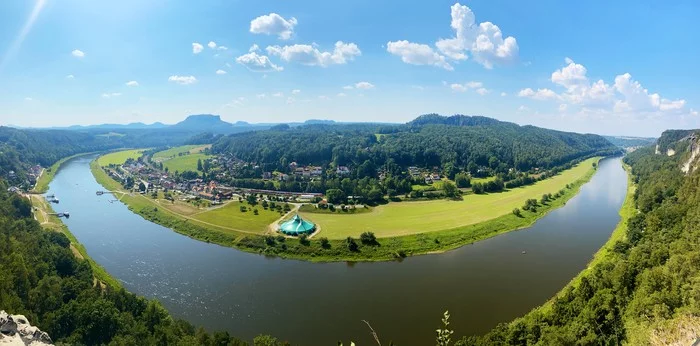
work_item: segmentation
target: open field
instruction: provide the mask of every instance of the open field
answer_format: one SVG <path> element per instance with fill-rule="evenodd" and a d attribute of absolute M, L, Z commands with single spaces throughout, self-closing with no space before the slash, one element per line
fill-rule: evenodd
<path fill-rule="evenodd" d="M 202 160 L 212 157 L 204 154 L 190 154 L 188 155 L 179 156 L 163 161 L 163 166 L 171 172 L 179 172 L 190 171 L 197 172 L 197 164 L 198 160 Z"/>
<path fill-rule="evenodd" d="M 212 145 L 186 145 L 184 146 L 175 147 L 162 151 L 158 152 L 153 155 L 153 159 L 168 159 L 179 156 L 177 154 L 184 153 L 195 154 L 200 153 L 206 148 L 210 148 Z"/>
<path fill-rule="evenodd" d="M 282 216 L 278 212 L 265 209 L 259 205 L 252 207 L 244 202 L 232 201 L 223 206 L 193 215 L 194 219 L 226 227 L 246 230 L 263 234 L 268 230 L 268 226 Z M 249 210 L 245 212 L 239 211 L 241 206 L 245 206 Z M 258 209 L 258 215 L 254 215 L 253 208 Z"/>
<path fill-rule="evenodd" d="M 319 235 L 334 239 L 341 239 L 351 236 L 356 237 L 366 231 L 374 232 L 377 237 L 392 237 L 445 230 L 478 223 L 511 213 L 514 208 L 520 208 L 528 198 L 538 199 L 545 193 L 556 193 L 567 185 L 581 179 L 593 170 L 592 164 L 600 158 L 591 158 L 556 176 L 528 186 L 508 190 L 504 192 L 479 195 L 466 195 L 462 201 L 443 200 L 412 202 L 398 202 L 376 207 L 369 213 L 342 215 L 311 213 L 301 213 L 303 217 L 317 223 L 321 228 Z"/>
<path fill-rule="evenodd" d="M 110 153 L 99 157 L 97 162 L 101 166 L 107 166 L 111 164 L 120 165 L 127 161 L 128 158 L 137 159 L 142 155 L 143 149 L 133 149 L 131 150 L 127 150 Z"/>

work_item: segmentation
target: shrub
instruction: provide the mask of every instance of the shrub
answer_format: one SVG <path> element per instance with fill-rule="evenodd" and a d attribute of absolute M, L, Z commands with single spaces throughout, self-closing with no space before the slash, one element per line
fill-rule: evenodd
<path fill-rule="evenodd" d="M 519 208 L 516 208 L 512 210 L 513 215 L 514 215 L 518 217 L 522 217 L 522 216 L 521 212 Z"/>
<path fill-rule="evenodd" d="M 378 243 L 376 237 L 373 232 L 363 232 L 360 237 L 362 244 L 369 245 L 377 245 Z"/>
<path fill-rule="evenodd" d="M 254 209 L 253 211 L 254 215 L 258 215 L 259 214 L 258 209 Z"/>
<path fill-rule="evenodd" d="M 286 238 L 282 235 L 277 235 L 276 240 L 281 243 L 284 242 L 285 242 Z"/>
<path fill-rule="evenodd" d="M 320 240 L 320 245 L 321 243 L 322 248 L 326 249 L 330 248 L 330 243 L 327 237 L 322 237 L 318 240 Z"/>
<path fill-rule="evenodd" d="M 246 212 L 247 210 L 246 206 L 241 205 L 240 207 L 240 211 L 242 212 Z"/>
<path fill-rule="evenodd" d="M 308 241 L 308 236 L 304 233 L 299 236 L 299 240 L 300 244 L 305 245 L 303 246 L 308 246 L 310 243 L 309 239 Z"/>
<path fill-rule="evenodd" d="M 274 246 L 275 244 L 275 238 L 273 236 L 269 235 L 264 237 L 265 241 L 265 243 L 269 246 Z"/>
<path fill-rule="evenodd" d="M 353 252 L 357 252 L 359 248 L 358 245 L 355 240 L 351 237 L 347 237 L 346 240 L 346 244 L 348 248 L 349 251 Z"/>

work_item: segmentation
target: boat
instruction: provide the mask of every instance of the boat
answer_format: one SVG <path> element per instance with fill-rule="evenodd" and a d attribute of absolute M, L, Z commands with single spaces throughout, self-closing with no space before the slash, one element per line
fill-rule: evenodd
<path fill-rule="evenodd" d="M 100 196 L 98 195 L 103 195 L 104 193 L 104 191 L 98 191 L 97 190 L 96 195 Z"/>

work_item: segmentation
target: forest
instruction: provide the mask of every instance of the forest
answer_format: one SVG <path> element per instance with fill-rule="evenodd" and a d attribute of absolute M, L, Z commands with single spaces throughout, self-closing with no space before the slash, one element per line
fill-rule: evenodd
<path fill-rule="evenodd" d="M 427 168 L 451 166 L 460 170 L 475 170 L 479 167 L 488 167 L 505 172 L 510 168 L 526 171 L 536 167 L 549 168 L 567 163 L 573 160 L 598 155 L 604 156 L 617 152 L 617 148 L 599 135 L 569 133 L 528 126 L 521 126 L 484 117 L 424 115 L 406 124 L 398 125 L 374 124 L 310 125 L 291 128 L 283 128 L 229 135 L 218 140 L 213 147 L 214 153 L 227 154 L 247 162 L 255 162 L 270 171 L 286 171 L 288 163 L 295 162 L 301 165 L 328 165 L 358 168 L 366 162 L 378 168 L 391 161 L 400 167 L 416 166 Z"/>
<path fill-rule="evenodd" d="M 700 235 L 700 169 L 686 177 L 679 169 L 681 156 L 656 155 L 654 146 L 649 146 L 628 154 L 623 161 L 630 166 L 637 187 L 634 200 L 638 213 L 629 219 L 624 239 L 616 242 L 607 256 L 584 275 L 577 285 L 572 285 L 551 301 L 548 307 L 534 310 L 525 316 L 509 323 L 500 325 L 485 335 L 466 337 L 458 341 L 456 345 L 615 345 L 624 342 L 633 345 L 648 344 L 652 335 L 665 344 L 664 337 L 683 334 L 683 328 L 696 328 L 700 325 L 700 254 L 697 250 Z M 684 145 L 675 141 L 688 135 L 688 131 L 684 133 L 669 132 L 660 138 L 667 145 Z"/>

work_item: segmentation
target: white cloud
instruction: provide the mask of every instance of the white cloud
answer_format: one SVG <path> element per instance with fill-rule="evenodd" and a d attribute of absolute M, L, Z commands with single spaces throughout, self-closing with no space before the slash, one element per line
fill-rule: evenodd
<path fill-rule="evenodd" d="M 297 24 L 297 20 L 293 17 L 288 20 L 275 13 L 271 13 L 269 14 L 258 17 L 252 20 L 250 24 L 250 32 L 256 34 L 277 35 L 279 39 L 286 40 L 290 39 L 293 33 L 294 28 Z"/>
<path fill-rule="evenodd" d="M 255 52 L 260 50 L 259 46 L 257 44 L 253 44 L 249 49 L 249 52 Z"/>
<path fill-rule="evenodd" d="M 85 53 L 83 51 L 76 49 L 71 52 L 72 56 L 79 58 L 81 58 L 85 57 Z"/>
<path fill-rule="evenodd" d="M 288 97 L 286 101 L 287 104 L 293 104 L 296 100 L 292 97 Z"/>
<path fill-rule="evenodd" d="M 349 90 L 354 89 L 354 86 L 350 85 L 345 85 L 347 86 L 343 86 L 344 91 L 345 90 Z"/>
<path fill-rule="evenodd" d="M 217 50 L 225 51 L 228 50 L 228 47 L 224 46 L 218 46 Z"/>
<path fill-rule="evenodd" d="M 176 83 L 182 85 L 187 85 L 192 84 L 197 82 L 197 79 L 193 76 L 183 76 L 173 75 L 168 78 L 168 81 Z"/>
<path fill-rule="evenodd" d="M 488 92 L 488 90 L 483 88 L 483 83 L 481 82 L 475 81 L 471 81 L 463 84 L 456 83 L 450 84 L 449 87 L 454 91 L 461 92 L 465 92 L 471 89 L 477 89 L 476 91 L 482 95 Z"/>
<path fill-rule="evenodd" d="M 244 66 L 252 71 L 259 72 L 265 72 L 282 71 L 283 67 L 273 64 L 269 58 L 264 55 L 260 55 L 254 51 L 252 51 L 247 54 L 245 54 L 236 58 L 236 62 Z"/>
<path fill-rule="evenodd" d="M 339 93 L 335 96 L 339 97 L 343 97 L 348 96 L 344 93 Z"/>
<path fill-rule="evenodd" d="M 192 44 L 192 50 L 193 54 L 198 54 L 202 52 L 204 48 L 200 43 L 195 42 L 193 43 Z"/>
<path fill-rule="evenodd" d="M 258 94 L 255 96 L 259 99 L 263 99 L 266 98 L 267 95 L 263 93 L 262 94 Z"/>
<path fill-rule="evenodd" d="M 355 88 L 367 90 L 375 88 L 375 86 L 369 82 L 363 81 L 364 82 L 359 82 L 355 84 Z"/>
<path fill-rule="evenodd" d="M 126 86 L 132 87 L 136 87 L 140 85 L 139 84 L 137 81 L 133 80 L 132 81 L 128 81 L 126 84 L 125 82 Z"/>
<path fill-rule="evenodd" d="M 425 65 L 433 65 L 451 70 L 452 66 L 446 61 L 446 57 L 455 61 L 467 60 L 470 56 L 477 62 L 490 69 L 497 64 L 506 64 L 517 60 L 519 53 L 519 49 L 516 39 L 510 36 L 504 38 L 501 29 L 496 25 L 490 22 L 477 23 L 474 13 L 466 6 L 456 2 L 451 8 L 451 27 L 455 36 L 450 38 L 437 40 L 435 46 L 438 52 L 434 51 L 430 46 L 424 44 L 412 43 L 405 40 L 401 41 L 389 42 L 388 52 L 401 56 L 403 61 L 410 64 Z"/>
<path fill-rule="evenodd" d="M 67 79 L 71 79 L 71 80 L 75 78 L 74 75 L 70 74 L 65 77 Z"/>
<path fill-rule="evenodd" d="M 488 89 L 484 88 L 479 88 L 476 90 L 476 94 L 477 92 L 478 94 L 483 96 L 484 95 L 488 94 L 490 91 Z"/>
<path fill-rule="evenodd" d="M 531 110 L 527 107 L 523 105 L 521 105 L 518 109 L 519 112 L 526 112 Z"/>
<path fill-rule="evenodd" d="M 614 113 L 643 118 L 667 114 L 687 115 L 692 114 L 693 110 L 686 110 L 686 100 L 682 99 L 671 100 L 662 97 L 657 93 L 651 93 L 645 88 L 628 73 L 621 74 L 616 76 L 613 84 L 608 84 L 603 80 L 591 81 L 587 75 L 587 68 L 567 57 L 565 61 L 566 65 L 552 73 L 551 78 L 552 83 L 564 89 L 560 94 L 546 88 L 535 91 L 531 88 L 527 88 L 520 91 L 519 96 L 542 100 L 556 100 L 563 101 L 558 108 L 560 112 L 568 112 L 574 105 L 578 110 L 578 114 L 594 114 L 598 117 Z"/>
<path fill-rule="evenodd" d="M 225 70 L 219 69 L 215 72 L 218 75 L 224 75 L 228 73 Z"/>
<path fill-rule="evenodd" d="M 501 91 L 500 96 L 503 97 L 507 96 L 507 93 L 506 92 L 502 92 Z"/>
<path fill-rule="evenodd" d="M 536 91 L 531 88 L 527 88 L 519 91 L 518 96 L 521 97 L 525 97 L 537 100 L 544 100 L 557 99 L 558 95 L 550 89 L 545 88 L 543 89 L 539 89 Z"/>
<path fill-rule="evenodd" d="M 301 90 L 297 89 L 293 89 L 295 90 L 292 90 L 292 94 L 296 95 L 297 94 L 301 93 Z"/>
<path fill-rule="evenodd" d="M 24 100 L 29 102 L 33 101 L 33 98 L 29 97 L 25 97 Z"/>
<path fill-rule="evenodd" d="M 104 98 L 109 98 L 121 96 L 121 93 L 115 92 L 111 92 L 113 93 L 104 93 L 101 95 L 103 99 Z"/>
<path fill-rule="evenodd" d="M 278 56 L 283 60 L 289 62 L 294 62 L 310 66 L 320 66 L 325 67 L 336 64 L 343 64 L 353 60 L 356 56 L 360 56 L 361 52 L 357 45 L 353 43 L 345 43 L 341 41 L 337 41 L 332 52 L 327 51 L 323 52 L 316 47 L 311 45 L 303 45 L 297 44 L 289 46 L 268 46 L 266 49 L 268 54 Z"/>
<path fill-rule="evenodd" d="M 214 41 L 210 41 L 207 45 L 210 49 L 216 49 L 217 45 Z"/>
<path fill-rule="evenodd" d="M 331 99 L 327 96 L 325 95 L 321 95 L 317 97 L 321 100 L 329 100 Z"/>
<path fill-rule="evenodd" d="M 443 68 L 450 71 L 454 69 L 448 62 L 447 64 L 445 57 L 434 51 L 430 46 L 423 44 L 413 43 L 406 40 L 387 42 L 387 51 L 394 55 L 400 56 L 404 63 L 416 65 L 431 65 Z"/>
<path fill-rule="evenodd" d="M 274 97 L 280 97 L 278 98 L 284 97 L 284 94 L 282 92 L 278 92 L 271 95 Z"/>

